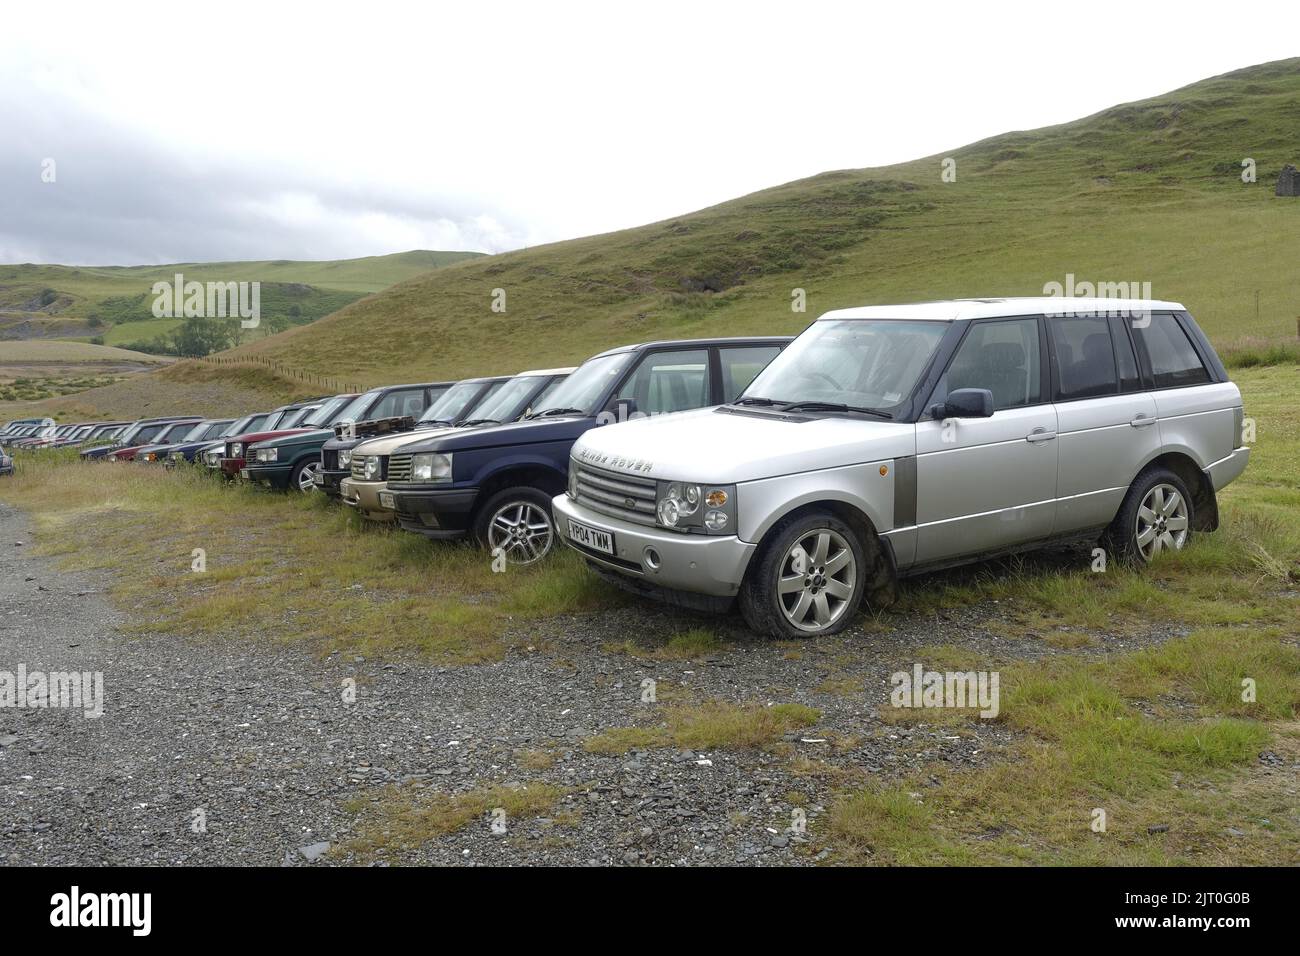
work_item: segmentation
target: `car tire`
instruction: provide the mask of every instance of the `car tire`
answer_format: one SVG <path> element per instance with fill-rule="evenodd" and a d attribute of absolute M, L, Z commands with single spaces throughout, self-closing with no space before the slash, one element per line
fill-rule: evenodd
<path fill-rule="evenodd" d="M 553 550 L 556 539 L 556 531 L 550 496 L 533 487 L 512 487 L 493 494 L 478 511 L 474 521 L 473 534 L 479 545 L 492 554 L 494 559 L 504 557 L 506 563 L 518 566 L 530 565 L 541 561 Z"/>
<path fill-rule="evenodd" d="M 836 634 L 848 626 L 860 604 L 871 567 L 858 533 L 829 511 L 817 510 L 780 521 L 768 534 L 745 579 L 738 595 L 741 612 L 751 631 L 780 638 L 816 637 Z"/>
<path fill-rule="evenodd" d="M 1154 467 L 1143 471 L 1130 487 L 1118 512 L 1104 538 L 1106 548 L 1122 562 L 1139 566 L 1149 563 L 1157 556 L 1167 550 L 1182 550 L 1191 539 L 1194 516 L 1194 503 L 1185 483 L 1175 472 L 1163 467 Z"/>
<path fill-rule="evenodd" d="M 319 459 L 307 458 L 294 467 L 289 482 L 289 490 L 294 490 L 306 494 L 315 490 L 314 477 L 320 466 Z"/>

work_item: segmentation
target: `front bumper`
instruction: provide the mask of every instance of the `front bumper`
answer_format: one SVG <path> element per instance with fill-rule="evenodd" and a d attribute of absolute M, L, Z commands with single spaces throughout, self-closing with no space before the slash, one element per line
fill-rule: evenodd
<path fill-rule="evenodd" d="M 341 486 L 343 481 L 350 476 L 350 470 L 346 469 L 332 470 L 324 470 L 323 468 L 317 471 L 314 480 L 316 488 L 331 497 L 340 497 L 342 493 Z"/>
<path fill-rule="evenodd" d="M 223 475 L 226 479 L 233 480 L 241 477 L 241 472 L 245 467 L 245 459 L 241 458 L 229 458 L 223 457 L 221 460 L 220 469 Z"/>
<path fill-rule="evenodd" d="M 430 486 L 418 486 L 410 489 L 386 489 L 392 493 L 397 520 L 403 529 L 419 533 L 434 539 L 462 538 L 468 531 L 470 520 L 478 495 L 478 488 L 437 488 Z"/>
<path fill-rule="evenodd" d="M 386 492 L 387 481 L 358 481 L 349 477 L 343 479 L 339 486 L 339 498 L 346 504 L 356 509 L 368 520 L 387 522 L 394 522 L 397 517 L 395 511 L 382 505 L 380 499 L 381 492 Z"/>
<path fill-rule="evenodd" d="M 293 466 L 289 464 L 248 463 L 243 470 L 243 476 L 251 482 L 268 486 L 282 491 L 288 487 Z"/>
<path fill-rule="evenodd" d="M 552 501 L 557 533 L 565 542 L 593 563 L 650 587 L 729 599 L 736 595 L 756 546 L 733 536 L 690 535 L 652 528 L 618 519 L 584 508 L 562 493 Z M 612 534 L 616 554 L 610 555 L 576 543 L 569 536 L 569 519 Z M 658 554 L 657 567 L 650 559 L 649 554 Z"/>

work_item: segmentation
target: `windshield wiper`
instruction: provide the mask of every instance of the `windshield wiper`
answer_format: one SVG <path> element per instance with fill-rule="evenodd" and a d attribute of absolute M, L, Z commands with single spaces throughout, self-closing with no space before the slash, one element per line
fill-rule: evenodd
<path fill-rule="evenodd" d="M 432 419 L 434 420 L 421 419 L 416 425 L 429 426 L 444 426 L 449 427 L 454 425 L 453 421 L 442 419 Z"/>
<path fill-rule="evenodd" d="M 585 410 L 577 408 L 550 408 L 527 416 L 528 420 L 544 417 L 572 414 L 583 415 L 587 414 Z"/>
<path fill-rule="evenodd" d="M 780 411 L 787 412 L 798 410 L 811 411 L 832 411 L 853 412 L 871 415 L 884 419 L 892 420 L 892 414 L 880 410 L 838 403 L 819 401 L 803 401 L 787 404 Z"/>
<path fill-rule="evenodd" d="M 779 405 L 784 403 L 773 399 L 761 397 L 742 397 L 729 404 L 741 406 L 750 405 L 770 406 Z"/>
<path fill-rule="evenodd" d="M 489 418 L 481 418 L 477 419 L 471 419 L 460 422 L 457 427 L 466 427 L 484 424 L 497 424 L 501 423 L 497 420 Z"/>

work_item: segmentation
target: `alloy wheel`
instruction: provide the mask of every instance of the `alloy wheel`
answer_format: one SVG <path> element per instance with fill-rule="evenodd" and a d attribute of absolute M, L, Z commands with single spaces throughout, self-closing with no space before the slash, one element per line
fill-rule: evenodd
<path fill-rule="evenodd" d="M 314 480 L 316 474 L 320 466 L 318 462 L 314 462 L 304 466 L 299 473 L 297 485 L 299 491 L 305 493 L 312 491 L 315 487 Z"/>
<path fill-rule="evenodd" d="M 822 631 L 837 622 L 846 612 L 856 588 L 856 563 L 851 547 L 842 535 L 831 529 L 820 528 L 811 530 L 795 541 L 781 562 L 778 586 L 778 601 L 787 620 L 798 630 L 813 632 Z"/>
<path fill-rule="evenodd" d="M 1187 541 L 1189 523 L 1187 503 L 1182 493 L 1170 483 L 1160 483 L 1151 488 L 1144 497 L 1138 509 L 1135 525 L 1135 542 L 1144 560 L 1149 561 L 1164 550 L 1180 550 Z"/>
<path fill-rule="evenodd" d="M 488 542 L 490 552 L 495 555 L 501 552 L 509 563 L 524 565 L 533 563 L 546 556 L 552 546 L 553 530 L 550 516 L 543 508 L 530 502 L 514 501 L 505 504 L 494 513 L 488 525 Z"/>

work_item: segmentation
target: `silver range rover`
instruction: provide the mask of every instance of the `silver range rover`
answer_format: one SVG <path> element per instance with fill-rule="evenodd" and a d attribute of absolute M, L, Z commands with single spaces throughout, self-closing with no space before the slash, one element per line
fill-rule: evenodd
<path fill-rule="evenodd" d="M 860 602 L 887 601 L 898 577 L 1050 544 L 1100 540 L 1114 558 L 1138 564 L 1186 546 L 1192 531 L 1213 531 L 1218 525 L 1216 492 L 1243 472 L 1250 452 L 1242 443 L 1242 398 L 1202 331 L 1179 303 L 1145 300 L 1029 298 L 958 301 L 847 309 L 827 313 L 814 322 L 729 405 L 621 423 L 589 431 L 573 447 L 567 493 L 553 499 L 558 532 L 599 573 L 632 590 L 688 606 L 724 611 L 737 601 L 751 629 L 778 636 L 832 634 L 846 627 Z"/>

